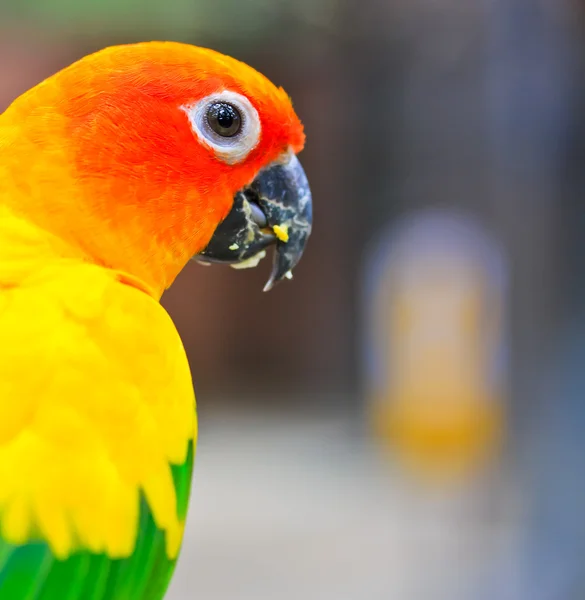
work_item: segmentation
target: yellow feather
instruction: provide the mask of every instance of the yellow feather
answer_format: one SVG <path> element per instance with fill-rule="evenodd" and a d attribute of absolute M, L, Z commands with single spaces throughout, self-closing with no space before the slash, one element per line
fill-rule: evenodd
<path fill-rule="evenodd" d="M 56 244 L 46 233 L 2 208 L 0 212 L 0 328 L 3 342 L 0 348 L 0 515 L 2 534 L 8 542 L 19 544 L 40 535 L 47 540 L 56 556 L 67 557 L 78 545 L 96 552 L 105 551 L 113 558 L 131 555 L 137 535 L 140 492 L 144 493 L 158 527 L 167 532 L 167 550 L 171 559 L 178 554 L 183 525 L 179 520 L 170 465 L 184 463 L 190 441 L 196 434 L 195 400 L 185 351 L 172 321 L 156 299 L 146 293 L 143 286 L 130 285 L 132 277 L 56 253 Z M 44 255 L 29 250 L 43 248 Z"/>

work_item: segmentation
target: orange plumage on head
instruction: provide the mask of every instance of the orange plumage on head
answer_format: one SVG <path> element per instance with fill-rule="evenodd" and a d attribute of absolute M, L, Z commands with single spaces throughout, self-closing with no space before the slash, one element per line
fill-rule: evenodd
<path fill-rule="evenodd" d="M 68 243 L 72 251 L 90 261 L 133 274 L 159 294 L 170 285 L 187 260 L 206 246 L 218 225 L 231 209 L 234 194 L 253 179 L 262 168 L 290 150 L 297 153 L 304 144 L 303 129 L 286 93 L 246 64 L 209 50 L 171 42 L 153 42 L 106 49 L 80 60 L 21 96 L 1 117 L 0 149 L 8 157 L 0 172 L 0 201 Z M 180 108 L 192 105 L 203 97 L 228 89 L 246 97 L 256 109 L 263 127 L 257 144 L 242 161 L 232 165 L 222 160 L 195 135 L 187 113 Z M 9 199 L 2 192 L 2 175 L 9 174 L 13 183 Z"/>

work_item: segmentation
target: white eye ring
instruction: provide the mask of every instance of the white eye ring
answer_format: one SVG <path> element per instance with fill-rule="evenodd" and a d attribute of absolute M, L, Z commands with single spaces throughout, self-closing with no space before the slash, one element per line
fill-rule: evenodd
<path fill-rule="evenodd" d="M 259 116 L 255 108 L 245 96 L 228 90 L 212 94 L 194 104 L 181 107 L 182 110 L 186 112 L 192 127 L 200 142 L 213 150 L 217 158 L 228 164 L 235 164 L 243 161 L 259 142 L 261 128 Z M 238 132 L 230 137 L 221 136 L 210 127 L 207 116 L 209 108 L 218 102 L 227 103 L 238 111 L 241 121 L 241 126 Z"/>

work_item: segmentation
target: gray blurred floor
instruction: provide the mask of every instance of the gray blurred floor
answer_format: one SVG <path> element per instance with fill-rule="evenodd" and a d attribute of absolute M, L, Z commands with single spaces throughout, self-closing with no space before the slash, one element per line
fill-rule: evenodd
<path fill-rule="evenodd" d="M 353 436 L 349 424 L 342 419 L 250 416 L 215 417 L 202 423 L 190 514 L 182 555 L 167 600 L 435 600 L 477 597 L 477 587 L 494 557 L 505 551 L 514 533 L 512 503 L 503 486 L 493 477 L 458 490 L 438 492 L 407 481 Z"/>

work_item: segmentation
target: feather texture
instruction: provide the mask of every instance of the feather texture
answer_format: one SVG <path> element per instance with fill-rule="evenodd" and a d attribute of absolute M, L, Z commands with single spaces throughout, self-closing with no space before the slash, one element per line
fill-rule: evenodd
<path fill-rule="evenodd" d="M 0 599 L 13 600 L 159 600 L 163 597 L 174 569 L 176 559 L 169 558 L 165 549 L 165 537 L 163 532 L 157 528 L 145 497 L 141 499 L 140 520 L 135 550 L 128 558 L 112 559 L 105 554 L 94 554 L 87 551 L 76 551 L 64 560 L 57 559 L 45 542 L 33 542 L 19 546 L 11 545 L 0 539 Z M 176 489 L 181 491 L 177 496 L 179 514 L 185 516 L 188 500 L 188 492 L 193 462 L 193 444 L 190 444 L 187 459 L 183 465 L 172 467 Z"/>
<path fill-rule="evenodd" d="M 187 359 L 174 325 L 157 300 L 132 284 L 132 277 L 109 269 L 48 254 L 51 243 L 45 233 L 0 207 L 0 312 L 0 414 L 0 600 L 64 600 L 161 598 L 178 554 L 187 506 L 196 430 L 195 402 Z M 48 253 L 38 254 L 39 245 Z"/>
<path fill-rule="evenodd" d="M 304 144 L 303 129 L 286 94 L 249 66 L 213 51 L 175 43 L 154 42 L 106 49 L 82 59 L 21 95 L 0 117 L 0 600 L 161 600 L 179 552 L 186 515 L 197 432 L 195 401 L 188 361 L 176 330 L 159 299 L 191 257 L 201 251 L 231 207 L 234 195 L 265 166 Z M 198 140 L 183 107 L 227 88 L 247 97 L 258 113 L 262 127 L 257 144 L 239 164 L 225 164 Z"/>

